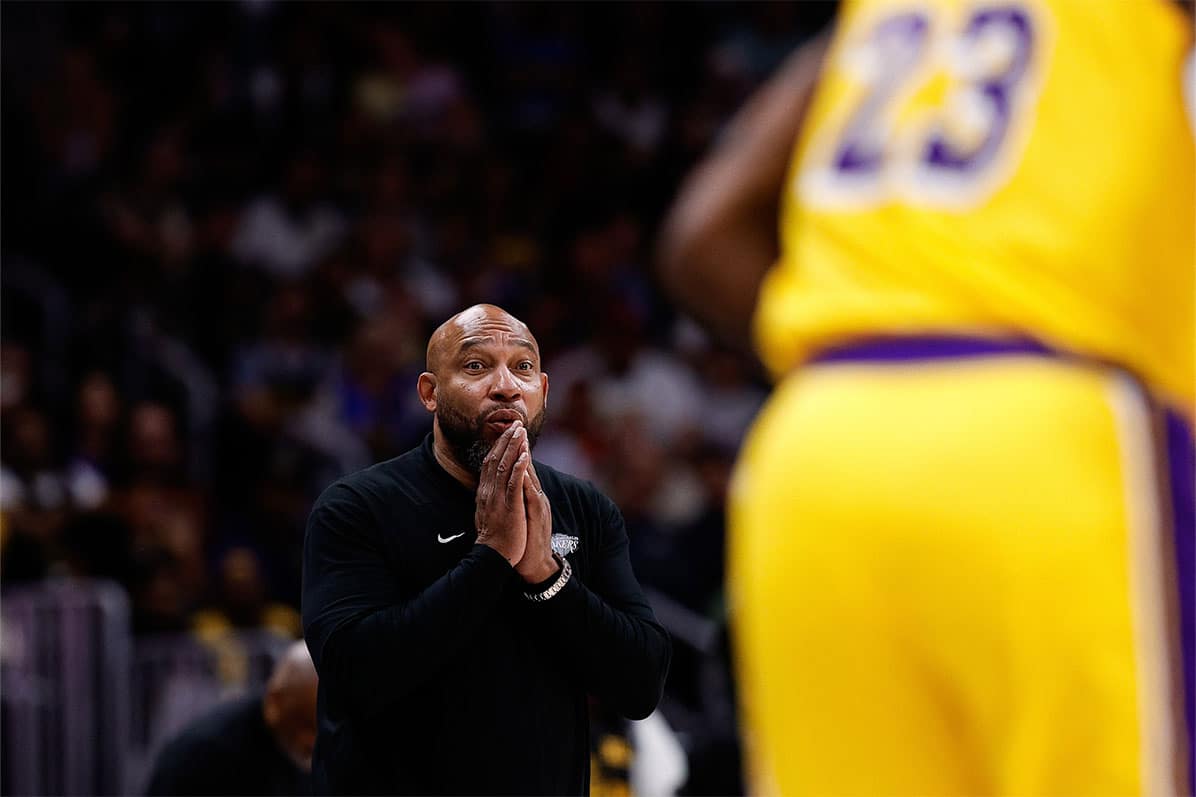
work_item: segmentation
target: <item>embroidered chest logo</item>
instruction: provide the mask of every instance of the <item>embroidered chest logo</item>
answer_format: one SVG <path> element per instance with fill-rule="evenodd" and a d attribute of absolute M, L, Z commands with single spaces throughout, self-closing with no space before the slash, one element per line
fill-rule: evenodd
<path fill-rule="evenodd" d="M 553 533 L 551 539 L 550 544 L 553 552 L 563 557 L 578 550 L 579 544 L 579 537 L 558 533 Z"/>
<path fill-rule="evenodd" d="M 464 536 L 465 532 L 455 534 L 448 536 L 438 534 L 438 542 L 443 543 L 447 543 L 460 537 Z"/>

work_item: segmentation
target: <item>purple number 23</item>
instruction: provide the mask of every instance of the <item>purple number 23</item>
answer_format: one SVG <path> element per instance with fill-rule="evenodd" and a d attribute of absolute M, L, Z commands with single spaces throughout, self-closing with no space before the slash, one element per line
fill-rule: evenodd
<path fill-rule="evenodd" d="M 1016 91 L 1029 70 L 1034 44 L 1034 29 L 1029 13 L 1013 4 L 983 7 L 974 11 L 943 52 L 949 53 L 946 66 L 953 85 L 942 119 L 928 126 L 923 142 L 914 149 L 917 158 L 912 171 L 932 180 L 954 182 L 978 175 L 1001 153 L 1016 107 Z M 885 168 L 893 132 L 889 117 L 900 98 L 912 91 L 912 75 L 932 48 L 932 18 L 920 11 L 905 11 L 876 21 L 862 44 L 869 58 L 865 79 L 867 89 L 840 131 L 838 145 L 834 148 L 831 164 L 833 172 L 848 182 L 868 182 Z M 945 113 L 961 114 L 972 135 L 959 137 L 945 121 Z"/>

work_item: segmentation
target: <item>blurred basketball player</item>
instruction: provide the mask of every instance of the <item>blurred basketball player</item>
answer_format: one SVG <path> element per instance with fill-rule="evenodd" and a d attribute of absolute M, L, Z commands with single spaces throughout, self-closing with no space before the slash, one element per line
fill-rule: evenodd
<path fill-rule="evenodd" d="M 1182 71 L 1192 45 L 1192 21 L 1177 5 L 1161 1 L 844 2 L 832 36 L 801 51 L 749 104 L 683 189 L 663 234 L 662 277 L 682 306 L 726 336 L 751 337 L 779 385 L 745 443 L 733 484 L 729 577 L 747 743 L 756 791 L 796 794 L 959 794 L 1062 795 L 1191 793 L 1193 684 L 1192 420 L 1196 358 L 1193 136 L 1183 105 Z"/>

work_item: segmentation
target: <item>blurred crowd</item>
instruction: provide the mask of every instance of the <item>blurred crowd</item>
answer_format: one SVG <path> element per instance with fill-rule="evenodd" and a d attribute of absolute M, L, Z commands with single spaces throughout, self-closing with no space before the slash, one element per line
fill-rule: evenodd
<path fill-rule="evenodd" d="M 323 4 L 244 0 L 238 3 L 17 4 L 4 7 L 3 62 L 2 350 L 0 354 L 0 497 L 3 587 L 62 574 L 111 578 L 129 590 L 137 633 L 265 628 L 296 636 L 301 544 L 307 510 L 320 491 L 339 475 L 399 454 L 420 441 L 431 425 L 414 392 L 428 334 L 446 317 L 474 301 L 496 302 L 526 321 L 540 341 L 551 386 L 548 419 L 536 458 L 601 485 L 627 516 L 636 570 L 646 586 L 696 616 L 719 621 L 724 495 L 734 451 L 766 388 L 753 361 L 715 344 L 666 306 L 652 281 L 654 228 L 683 175 L 754 86 L 795 46 L 831 18 L 830 4 Z M 697 678 L 681 658 L 674 679 Z"/>

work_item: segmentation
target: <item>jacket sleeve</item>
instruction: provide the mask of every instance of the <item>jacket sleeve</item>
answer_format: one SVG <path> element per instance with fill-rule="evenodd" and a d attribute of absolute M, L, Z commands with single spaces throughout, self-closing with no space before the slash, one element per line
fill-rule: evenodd
<path fill-rule="evenodd" d="M 567 585 L 553 598 L 541 603 L 528 603 L 528 611 L 541 616 L 552 632 L 547 641 L 575 672 L 579 672 L 588 691 L 620 714 L 631 719 L 641 719 L 650 715 L 660 700 L 671 656 L 671 640 L 655 617 L 631 568 L 628 537 L 622 515 L 611 500 L 598 494 L 593 521 L 600 524 L 602 545 L 594 560 L 589 584 L 583 584 L 576 569 Z"/>
<path fill-rule="evenodd" d="M 305 637 L 322 683 L 356 711 L 366 715 L 381 711 L 396 698 L 417 689 L 475 634 L 490 616 L 513 571 L 501 555 L 487 546 L 476 545 L 455 567 L 414 597 L 402 598 L 396 573 L 383 554 L 378 524 L 360 496 L 349 486 L 338 482 L 320 497 L 307 522 L 303 562 L 302 614 Z"/>

